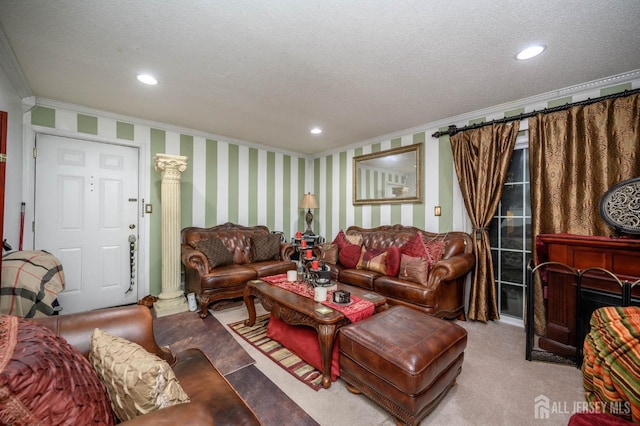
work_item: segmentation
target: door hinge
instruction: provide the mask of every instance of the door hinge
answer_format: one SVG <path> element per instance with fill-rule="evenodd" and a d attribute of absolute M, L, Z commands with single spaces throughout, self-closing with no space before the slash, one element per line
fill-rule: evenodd
<path fill-rule="evenodd" d="M 32 221 L 32 232 L 35 232 L 35 221 Z"/>
<path fill-rule="evenodd" d="M 33 158 L 37 158 L 37 147 L 34 147 L 33 150 Z"/>
<path fill-rule="evenodd" d="M 8 156 L 4 153 L 0 153 L 0 163 L 6 163 L 7 157 Z"/>

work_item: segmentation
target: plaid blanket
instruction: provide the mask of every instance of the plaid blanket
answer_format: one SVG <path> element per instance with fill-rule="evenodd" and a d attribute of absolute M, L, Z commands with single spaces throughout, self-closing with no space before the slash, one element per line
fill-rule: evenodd
<path fill-rule="evenodd" d="M 56 257 L 45 251 L 18 251 L 7 254 L 2 259 L 2 265 L 0 295 L 0 314 L 7 314 L 27 318 L 48 316 L 54 313 L 53 305 L 59 292 L 63 290 L 65 283 L 62 265 Z"/>
<path fill-rule="evenodd" d="M 586 337 L 584 343 L 584 359 L 582 367 L 584 388 L 587 401 L 593 404 L 598 410 L 610 413 L 635 422 L 640 422 L 640 307 L 610 307 L 600 308 L 594 311 L 590 321 L 591 331 Z"/>

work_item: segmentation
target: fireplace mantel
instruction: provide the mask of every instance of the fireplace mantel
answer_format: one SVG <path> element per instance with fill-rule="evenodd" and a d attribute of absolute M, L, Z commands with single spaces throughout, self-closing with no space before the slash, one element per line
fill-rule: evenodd
<path fill-rule="evenodd" d="M 541 234 L 536 239 L 538 262 L 557 262 L 581 271 L 591 268 L 603 268 L 612 273 L 621 281 L 633 282 L 640 279 L 640 238 L 612 238 L 601 236 L 586 236 L 567 234 Z M 546 293 L 547 328 L 546 335 L 540 338 L 539 345 L 542 349 L 558 354 L 571 356 L 576 354 L 576 345 L 581 345 L 580 337 L 576 331 L 576 275 L 567 269 L 551 267 L 547 268 Z M 582 307 L 581 320 L 588 320 L 593 310 L 597 307 L 615 304 L 621 294 L 620 284 L 612 277 L 602 274 L 589 272 L 582 276 L 581 287 L 588 295 L 588 300 L 582 299 Z M 632 292 L 632 304 L 640 304 L 640 286 L 635 286 Z"/>

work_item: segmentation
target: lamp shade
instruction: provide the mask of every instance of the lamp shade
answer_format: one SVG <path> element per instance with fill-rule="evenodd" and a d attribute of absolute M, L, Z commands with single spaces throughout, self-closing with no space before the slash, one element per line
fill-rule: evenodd
<path fill-rule="evenodd" d="M 318 205 L 314 194 L 309 193 L 304 195 L 299 207 L 303 209 L 317 209 Z"/>

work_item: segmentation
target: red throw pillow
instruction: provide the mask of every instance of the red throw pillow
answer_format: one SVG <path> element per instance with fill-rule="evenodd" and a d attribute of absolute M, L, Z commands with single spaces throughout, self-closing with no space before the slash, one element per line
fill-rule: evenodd
<path fill-rule="evenodd" d="M 361 252 L 361 248 L 359 245 L 351 244 L 346 243 L 339 251 L 339 258 L 340 264 L 346 268 L 350 269 L 354 269 L 357 265 L 360 258 Z"/>
<path fill-rule="evenodd" d="M 401 259 L 401 255 L 400 248 L 396 246 L 392 246 L 387 250 L 386 267 L 386 276 L 398 276 L 400 268 Z"/>
<path fill-rule="evenodd" d="M 412 257 L 422 257 L 427 258 L 428 254 L 428 251 L 425 245 L 421 232 L 418 232 L 415 236 L 405 243 L 400 249 L 402 254 L 405 254 Z"/>
<path fill-rule="evenodd" d="M 439 241 L 435 241 L 425 242 L 425 246 L 427 250 L 427 257 L 430 268 L 436 263 L 441 260 L 443 255 L 445 242 L 441 240 Z"/>
<path fill-rule="evenodd" d="M 332 243 L 333 244 L 337 245 L 339 250 L 343 248 L 344 245 L 348 243 L 344 234 L 343 230 L 340 230 L 338 234 L 336 236 Z"/>
<path fill-rule="evenodd" d="M 61 337 L 57 337 L 51 330 L 34 322 L 13 316 L 3 315 L 0 318 L 0 352 L 2 359 L 0 366 L 0 392 L 2 399 L 0 406 L 0 422 L 4 424 L 49 424 L 110 425 L 116 423 L 105 388 L 89 361 L 74 347 Z"/>

